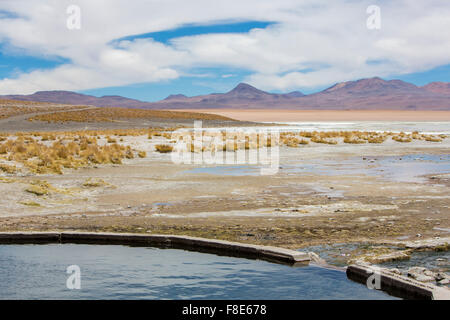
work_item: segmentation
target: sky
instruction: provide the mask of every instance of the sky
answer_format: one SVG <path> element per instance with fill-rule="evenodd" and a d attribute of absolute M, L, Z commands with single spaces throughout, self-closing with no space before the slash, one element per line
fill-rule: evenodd
<path fill-rule="evenodd" d="M 119 95 L 147 101 L 161 100 L 170 94 L 184 94 L 188 96 L 228 91 L 243 81 L 263 90 L 280 93 L 298 90 L 308 94 L 328 87 L 338 82 L 378 76 L 387 79 L 399 79 L 421 85 L 434 81 L 450 82 L 450 32 L 450 4 L 448 0 L 361 0 L 269 0 L 189 0 L 126 0 L 0 0 L 0 94 L 28 94 L 43 90 L 67 90 L 96 95 Z"/>

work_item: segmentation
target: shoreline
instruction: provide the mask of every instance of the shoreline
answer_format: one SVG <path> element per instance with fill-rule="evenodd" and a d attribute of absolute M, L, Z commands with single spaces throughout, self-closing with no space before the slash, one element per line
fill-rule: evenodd
<path fill-rule="evenodd" d="M 279 247 L 258 245 L 204 238 L 175 235 L 124 233 L 80 232 L 0 232 L 0 244 L 30 244 L 66 243 L 112 245 L 116 244 L 136 246 L 146 246 L 177 249 L 250 259 L 258 259 L 280 264 L 286 264 L 294 267 L 308 265 L 312 262 L 317 266 L 327 268 L 338 269 L 324 263 L 318 263 L 312 258 L 316 254 L 291 250 Z M 450 295 L 448 290 L 429 283 L 425 283 L 392 273 L 389 269 L 371 266 L 350 264 L 345 270 L 348 279 L 365 285 L 370 274 L 380 276 L 380 290 L 394 296 L 406 299 L 444 300 L 448 300 Z"/>
<path fill-rule="evenodd" d="M 109 244 L 140 245 L 165 248 L 181 249 L 191 251 L 210 253 L 228 256 L 234 256 L 252 259 L 259 259 L 275 263 L 286 264 L 293 266 L 300 264 L 309 264 L 311 259 L 308 253 L 274 246 L 267 246 L 213 239 L 180 235 L 148 234 L 131 233 L 103 232 L 22 232 L 0 232 L 0 244 L 6 244 L 69 243 L 92 244 Z"/>
<path fill-rule="evenodd" d="M 436 121 L 443 122 L 450 121 L 450 111 L 444 111 L 422 110 L 415 111 L 403 110 L 303 110 L 281 109 L 274 110 L 262 109 L 181 109 L 183 111 L 215 114 L 228 117 L 240 121 L 267 122 L 306 122 L 315 121 L 319 122 L 338 121 L 404 121 L 419 122 Z M 182 111 L 179 109 L 171 109 L 171 111 Z"/>

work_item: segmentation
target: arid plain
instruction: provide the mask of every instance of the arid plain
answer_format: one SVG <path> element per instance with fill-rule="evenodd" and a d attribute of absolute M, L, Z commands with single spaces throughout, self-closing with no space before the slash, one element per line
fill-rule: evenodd
<path fill-rule="evenodd" d="M 343 258 L 346 262 L 360 258 L 362 253 L 383 255 L 400 252 L 413 241 L 435 241 L 434 249 L 448 250 L 450 226 L 449 190 L 450 184 L 450 138 L 444 133 L 369 131 L 313 131 L 282 129 L 279 142 L 279 156 L 276 174 L 261 176 L 258 164 L 174 164 L 170 156 L 174 143 L 172 132 L 179 128 L 191 128 L 195 120 L 202 120 L 204 127 L 223 129 L 228 127 L 249 128 L 271 128 L 272 124 L 252 122 L 247 116 L 238 121 L 228 118 L 231 114 L 216 115 L 207 113 L 155 111 L 23 103 L 3 101 L 4 109 L 0 125 L 3 132 L 0 137 L 0 231 L 84 230 L 165 234 L 181 234 L 301 249 L 313 246 L 352 243 L 364 244 L 364 250 L 359 247 Z M 246 143 L 242 149 L 260 148 Z"/>

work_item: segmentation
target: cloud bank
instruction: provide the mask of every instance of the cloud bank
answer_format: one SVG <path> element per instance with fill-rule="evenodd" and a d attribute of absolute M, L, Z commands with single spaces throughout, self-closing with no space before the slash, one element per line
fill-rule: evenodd
<path fill-rule="evenodd" d="M 254 0 L 239 1 L 181 0 L 128 1 L 120 0 L 72 0 L 2 0 L 0 4 L 0 40 L 5 54 L 19 53 L 44 58 L 59 57 L 68 62 L 51 69 L 39 69 L 26 73 L 20 73 L 11 78 L 0 79 L 0 94 L 31 93 L 41 90 L 82 90 L 139 83 L 167 81 L 194 72 L 196 68 L 230 68 L 250 71 L 245 81 L 262 89 L 286 91 L 299 88 L 322 86 L 357 78 L 419 72 L 450 63 L 450 32 L 450 7 L 447 0 L 411 1 L 407 0 L 389 1 L 368 1 L 280 0 L 276 1 Z M 179 28 L 185 25 L 204 25 L 239 21 L 268 21 L 276 22 L 263 29 L 255 28 L 246 33 L 218 33 L 179 37 L 163 43 L 147 38 L 133 38 L 121 41 L 117 39 L 148 33 Z M 81 10 L 81 30 L 67 29 L 67 6 L 77 4 Z M 372 4 L 381 8 L 381 29 L 369 30 L 365 24 L 368 17 L 366 10 Z"/>

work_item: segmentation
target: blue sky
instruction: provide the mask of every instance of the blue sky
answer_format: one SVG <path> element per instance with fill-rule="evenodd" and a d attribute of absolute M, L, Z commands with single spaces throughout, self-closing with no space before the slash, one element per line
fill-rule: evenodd
<path fill-rule="evenodd" d="M 138 39 L 146 39 L 151 38 L 156 41 L 166 44 L 170 42 L 170 40 L 181 37 L 208 34 L 215 34 L 220 33 L 224 34 L 229 33 L 246 33 L 255 28 L 263 29 L 274 24 L 274 22 L 258 21 L 241 21 L 239 22 L 225 22 L 206 25 L 185 25 L 181 27 L 173 29 L 136 35 L 127 36 L 116 40 L 116 41 L 127 40 L 132 41 Z"/>
<path fill-rule="evenodd" d="M 13 77 L 19 74 L 41 69 L 51 69 L 68 62 L 68 60 L 60 57 L 45 57 L 33 56 L 16 48 L 12 48 L 6 43 L 0 43 L 0 79 L 4 78 Z"/>
<path fill-rule="evenodd" d="M 382 27 L 378 30 L 370 30 L 366 25 L 367 14 L 366 9 L 373 1 L 317 0 L 313 6 L 309 1 L 282 0 L 275 2 L 267 0 L 229 1 L 217 0 L 215 7 L 206 0 L 194 0 L 188 3 L 181 0 L 172 0 L 170 4 L 136 0 L 131 7 L 126 0 L 109 0 L 109 8 L 101 8 L 99 3 L 86 0 L 78 0 L 82 21 L 80 30 L 69 30 L 65 25 L 68 18 L 65 1 L 38 0 L 31 4 L 23 0 L 0 2 L 0 94 L 28 94 L 40 90 L 67 90 L 96 95 L 120 95 L 147 101 L 154 101 L 179 93 L 189 96 L 228 91 L 243 81 L 263 90 L 280 93 L 298 90 L 306 94 L 319 91 L 338 82 L 378 76 L 385 79 L 399 79 L 421 85 L 434 81 L 450 82 L 450 56 L 447 49 L 450 45 L 450 34 L 441 31 L 450 29 L 450 7 L 445 0 L 434 0 L 432 4 L 418 3 L 412 6 L 406 0 L 397 2 L 378 1 L 382 14 Z"/>
<path fill-rule="evenodd" d="M 165 98 L 171 94 L 183 94 L 187 96 L 191 96 L 226 92 L 232 89 L 238 84 L 243 81 L 248 74 L 248 72 L 240 70 L 231 70 L 223 68 L 219 68 L 210 70 L 211 76 L 206 78 L 192 77 L 188 76 L 173 80 L 157 83 L 143 83 L 126 86 L 103 88 L 78 91 L 81 93 L 93 95 L 99 97 L 105 95 L 119 95 L 145 101 L 157 101 Z M 450 64 L 427 71 L 401 75 L 394 75 L 390 77 L 383 77 L 387 80 L 399 79 L 405 81 L 421 86 L 435 81 L 450 82 Z M 313 93 L 328 88 L 329 84 L 312 88 L 298 88 L 297 90 L 307 94 Z M 275 90 L 268 90 L 274 93 L 282 93 L 287 91 Z M 226 75 L 225 79 L 221 75 Z M 201 70 L 207 72 L 208 70 Z"/>
<path fill-rule="evenodd" d="M 244 70 L 240 70 L 225 68 L 203 68 L 196 70 L 199 74 L 196 76 L 187 75 L 173 80 L 164 81 L 157 83 L 140 83 L 126 86 L 102 88 L 97 89 L 85 90 L 79 92 L 96 96 L 111 95 L 119 95 L 145 101 L 157 101 L 163 99 L 172 94 L 182 94 L 189 96 L 201 95 L 205 94 L 226 92 L 235 87 L 238 83 L 242 82 L 249 73 Z"/>

